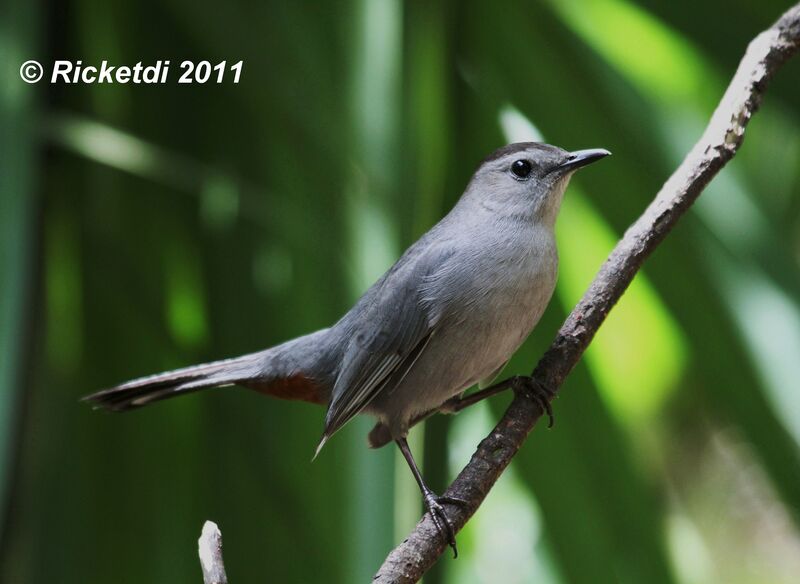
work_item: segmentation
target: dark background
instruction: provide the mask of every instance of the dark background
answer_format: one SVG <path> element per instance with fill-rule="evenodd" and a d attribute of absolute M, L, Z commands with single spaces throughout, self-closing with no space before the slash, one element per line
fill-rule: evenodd
<path fill-rule="evenodd" d="M 200 582 L 195 542 L 206 518 L 221 524 L 230 582 L 364 582 L 419 517 L 420 500 L 410 476 L 394 450 L 365 448 L 366 419 L 350 425 L 310 464 L 322 426 L 323 410 L 231 389 L 206 392 L 120 416 L 91 411 L 78 397 L 131 377 L 256 350 L 333 323 L 402 250 L 451 208 L 482 156 L 511 140 L 540 136 L 565 148 L 607 147 L 615 155 L 575 178 L 557 228 L 562 259 L 559 289 L 542 323 L 505 372 L 528 372 L 620 234 L 644 207 L 700 133 L 750 39 L 788 7 L 775 0 L 528 2 L 356 0 L 347 2 L 141 2 L 4 0 L 0 13 L 0 576 L 8 583 Z M 727 582 L 794 582 L 800 570 L 800 220 L 800 64 L 791 61 L 778 75 L 739 153 L 639 275 L 557 400 L 555 429 L 538 428 L 476 517 L 459 536 L 460 559 L 443 559 L 425 582 Z M 467 459 L 508 398 L 500 396 L 490 407 L 432 420 L 411 435 L 433 485 L 440 490 Z M 170 59 L 171 75 L 167 85 L 25 85 L 17 70 L 28 59 L 124 64 Z M 177 85 L 179 62 L 245 62 L 240 84 Z"/>

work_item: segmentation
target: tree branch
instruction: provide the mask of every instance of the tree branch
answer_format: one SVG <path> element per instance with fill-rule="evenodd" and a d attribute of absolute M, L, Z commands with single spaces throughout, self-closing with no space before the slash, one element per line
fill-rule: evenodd
<path fill-rule="evenodd" d="M 624 292 L 645 260 L 661 242 L 721 168 L 736 154 L 743 140 L 745 127 L 760 105 L 767 84 L 778 69 L 797 51 L 800 44 L 800 3 L 791 8 L 771 27 L 752 40 L 736 72 L 703 135 L 637 221 L 630 227 L 611 253 L 581 300 L 565 321 L 553 343 L 536 366 L 533 376 L 547 387 L 557 390 L 577 363 L 608 313 Z M 455 529 L 460 530 L 480 505 L 497 479 L 510 462 L 542 414 L 541 408 L 527 398 L 517 395 L 490 435 L 481 442 L 470 461 L 444 494 L 469 502 L 463 507 L 448 506 L 447 511 Z M 372 582 L 380 584 L 416 583 L 444 551 L 446 545 L 426 513 L 408 537 L 388 555 Z"/>
<path fill-rule="evenodd" d="M 198 550 L 201 566 L 203 573 L 204 584 L 227 584 L 227 578 L 222 555 L 222 541 L 221 532 L 216 523 L 210 521 L 206 521 L 203 526 L 201 535 L 198 541 Z"/>

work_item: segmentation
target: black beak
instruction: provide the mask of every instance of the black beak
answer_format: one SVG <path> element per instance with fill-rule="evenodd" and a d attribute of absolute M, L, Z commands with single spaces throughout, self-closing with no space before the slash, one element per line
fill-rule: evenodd
<path fill-rule="evenodd" d="M 564 171 L 567 170 L 572 171 L 590 164 L 612 154 L 607 149 L 598 148 L 596 149 L 588 149 L 571 152 L 567 160 L 556 168 L 560 171 Z"/>

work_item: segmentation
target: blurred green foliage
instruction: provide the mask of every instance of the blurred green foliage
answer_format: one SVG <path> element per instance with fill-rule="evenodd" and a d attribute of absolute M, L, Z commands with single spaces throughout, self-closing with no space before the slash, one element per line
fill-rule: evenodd
<path fill-rule="evenodd" d="M 640 212 L 701 131 L 750 39 L 787 8 L 782 1 L 580 0 L 478 2 L 401 0 L 115 3 L 79 0 L 46 4 L 6 0 L 0 13 L 0 153 L 0 580 L 12 583 L 199 582 L 195 543 L 205 518 L 221 524 L 230 581 L 364 582 L 418 517 L 421 505 L 413 481 L 391 448 L 370 452 L 365 445 L 366 420 L 351 425 L 311 464 L 324 412 L 311 406 L 267 400 L 242 390 L 227 389 L 195 395 L 119 417 L 90 411 L 76 400 L 90 391 L 142 374 L 256 350 L 332 323 L 405 248 L 451 207 L 480 159 L 503 142 L 539 135 L 565 148 L 608 147 L 615 157 L 574 180 L 557 228 L 563 262 L 557 295 L 538 329 L 505 372 L 529 371 L 617 238 Z M 780 72 L 739 154 L 652 259 L 613 312 L 557 402 L 555 430 L 538 429 L 459 540 L 462 557 L 438 563 L 426 582 L 793 583 L 800 572 L 800 109 L 800 66 L 792 62 Z M 239 85 L 25 85 L 18 79 L 18 65 L 31 58 L 131 64 L 161 59 L 245 62 Z M 452 418 L 436 417 L 411 435 L 433 486 L 440 490 L 467 459 L 508 398 Z"/>

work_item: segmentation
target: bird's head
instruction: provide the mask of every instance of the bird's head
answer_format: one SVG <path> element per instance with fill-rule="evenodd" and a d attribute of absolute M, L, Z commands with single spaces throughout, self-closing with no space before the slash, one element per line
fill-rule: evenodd
<path fill-rule="evenodd" d="M 572 174 L 577 170 L 610 154 L 606 149 L 589 149 L 570 152 L 555 146 L 534 142 L 522 142 L 504 146 L 483 160 L 473 177 L 464 196 L 465 201 L 501 215 L 510 214 L 547 222 L 552 225 L 560 207 L 564 191 Z"/>

